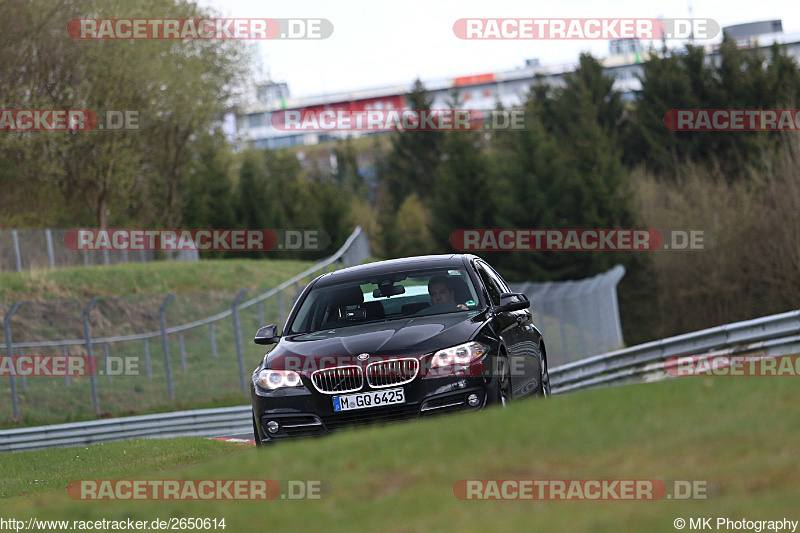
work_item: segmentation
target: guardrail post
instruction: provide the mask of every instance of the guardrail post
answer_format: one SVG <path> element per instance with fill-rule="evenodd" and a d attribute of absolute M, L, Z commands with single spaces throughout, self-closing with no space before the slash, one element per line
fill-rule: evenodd
<path fill-rule="evenodd" d="M 284 290 L 280 290 L 277 295 L 278 301 L 279 312 L 281 327 L 285 322 L 286 318 L 284 298 Z"/>
<path fill-rule="evenodd" d="M 23 392 L 26 393 L 28 392 L 27 381 L 27 377 L 24 373 L 20 378 L 21 383 Z M 24 354 L 21 348 L 20 348 L 15 351 L 17 356 L 20 356 L 25 355 Z"/>
<path fill-rule="evenodd" d="M 185 347 L 183 332 L 179 332 L 178 335 L 179 344 L 179 348 L 181 367 L 183 371 L 187 370 L 186 358 Z"/>
<path fill-rule="evenodd" d="M 292 305 L 297 302 L 301 293 L 301 290 L 299 282 L 295 282 L 294 286 L 295 290 L 295 294 L 292 300 Z"/>
<path fill-rule="evenodd" d="M 15 418 L 19 416 L 19 407 L 17 393 L 15 370 L 16 366 L 15 366 L 13 357 L 14 355 L 10 322 L 13 316 L 21 305 L 21 302 L 15 302 L 4 318 L 5 342 L 7 352 L 11 359 L 11 366 L 12 370 L 10 373 L 10 383 L 12 400 L 13 414 Z"/>
<path fill-rule="evenodd" d="M 216 338 L 214 324 L 209 322 L 209 329 L 212 357 L 215 361 L 218 357 L 217 345 Z"/>
<path fill-rule="evenodd" d="M 159 319 L 165 368 L 168 391 L 170 400 L 174 402 L 174 394 L 172 378 L 168 339 L 166 329 L 166 321 L 165 316 L 166 308 L 175 297 L 175 293 L 170 293 L 165 299 L 159 310 Z"/>
<path fill-rule="evenodd" d="M 21 259 L 21 255 L 19 242 L 17 230 L 13 228 L 12 232 L 13 244 L 15 256 L 16 270 L 21 273 L 22 270 Z"/>
<path fill-rule="evenodd" d="M 82 318 L 86 345 L 87 355 L 89 357 L 90 361 L 94 359 L 93 354 L 92 341 L 89 323 L 89 314 L 99 299 L 99 297 L 94 297 L 90 302 L 83 312 Z M 100 413 L 99 399 L 96 380 L 96 372 L 90 374 L 90 380 L 92 395 L 93 406 L 96 413 L 99 417 Z M 95 370 L 98 368 L 95 360 Z"/>
<path fill-rule="evenodd" d="M 150 358 L 150 349 L 149 340 L 145 338 L 143 341 L 145 346 L 143 348 L 145 360 L 146 371 L 148 379 L 152 379 L 152 370 Z"/>
<path fill-rule="evenodd" d="M 110 384 L 112 382 L 112 378 L 110 370 L 110 363 L 109 358 L 110 360 L 109 348 L 108 343 L 103 343 L 103 350 L 105 369 L 107 380 Z"/>
<path fill-rule="evenodd" d="M 51 229 L 46 229 L 45 232 L 47 249 L 50 267 L 55 269 L 55 261 L 53 244 L 52 233 Z"/>
<path fill-rule="evenodd" d="M 241 289 L 234 299 L 231 307 L 235 342 L 236 349 L 239 368 L 240 382 L 243 392 L 247 395 L 249 388 L 246 382 L 243 351 L 241 336 L 241 330 L 238 312 L 238 304 L 247 292 L 247 289 Z"/>
<path fill-rule="evenodd" d="M 64 357 L 64 362 L 65 368 L 69 368 L 68 361 L 69 357 L 68 350 L 67 346 L 62 346 L 61 349 L 62 356 Z M 65 383 L 66 387 L 70 387 L 71 385 L 69 372 L 67 371 L 65 374 Z"/>

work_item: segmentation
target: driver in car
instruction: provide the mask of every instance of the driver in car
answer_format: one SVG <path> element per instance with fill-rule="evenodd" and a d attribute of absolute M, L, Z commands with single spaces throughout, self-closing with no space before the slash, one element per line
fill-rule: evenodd
<path fill-rule="evenodd" d="M 428 284 L 428 289 L 432 305 L 447 304 L 455 305 L 461 309 L 467 310 L 469 308 L 464 304 L 456 304 L 455 297 L 455 290 L 451 278 L 442 276 L 438 276 L 431 279 Z"/>

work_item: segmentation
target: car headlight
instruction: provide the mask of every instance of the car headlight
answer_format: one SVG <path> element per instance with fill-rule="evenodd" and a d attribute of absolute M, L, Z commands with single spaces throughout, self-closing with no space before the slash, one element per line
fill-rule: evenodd
<path fill-rule="evenodd" d="M 437 351 L 432 358 L 431 363 L 431 368 L 455 366 L 468 366 L 474 361 L 481 359 L 488 353 L 488 346 L 479 342 L 474 341 Z"/>
<path fill-rule="evenodd" d="M 302 386 L 302 382 L 299 374 L 295 371 L 275 370 L 265 369 L 260 371 L 256 379 L 256 383 L 260 388 L 268 390 L 274 390 L 280 388 L 295 387 Z"/>

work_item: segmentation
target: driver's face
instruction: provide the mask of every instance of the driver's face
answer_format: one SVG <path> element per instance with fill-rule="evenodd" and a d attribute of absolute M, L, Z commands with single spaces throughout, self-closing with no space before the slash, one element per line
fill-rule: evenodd
<path fill-rule="evenodd" d="M 449 290 L 444 283 L 436 283 L 431 286 L 429 290 L 432 304 L 434 305 L 446 303 L 455 304 L 454 292 L 453 290 Z"/>

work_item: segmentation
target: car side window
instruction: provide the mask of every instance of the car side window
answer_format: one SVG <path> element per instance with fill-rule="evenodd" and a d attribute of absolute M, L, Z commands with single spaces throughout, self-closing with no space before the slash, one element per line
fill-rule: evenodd
<path fill-rule="evenodd" d="M 484 263 L 480 261 L 476 261 L 475 264 L 476 270 L 484 286 L 488 292 L 490 303 L 493 305 L 499 305 L 500 301 L 500 295 L 504 291 L 502 287 L 491 273 L 490 268 Z"/>
<path fill-rule="evenodd" d="M 502 293 L 512 292 L 508 285 L 502 277 L 488 264 L 484 264 L 485 267 L 490 278 L 494 280 L 497 285 L 500 289 Z"/>

